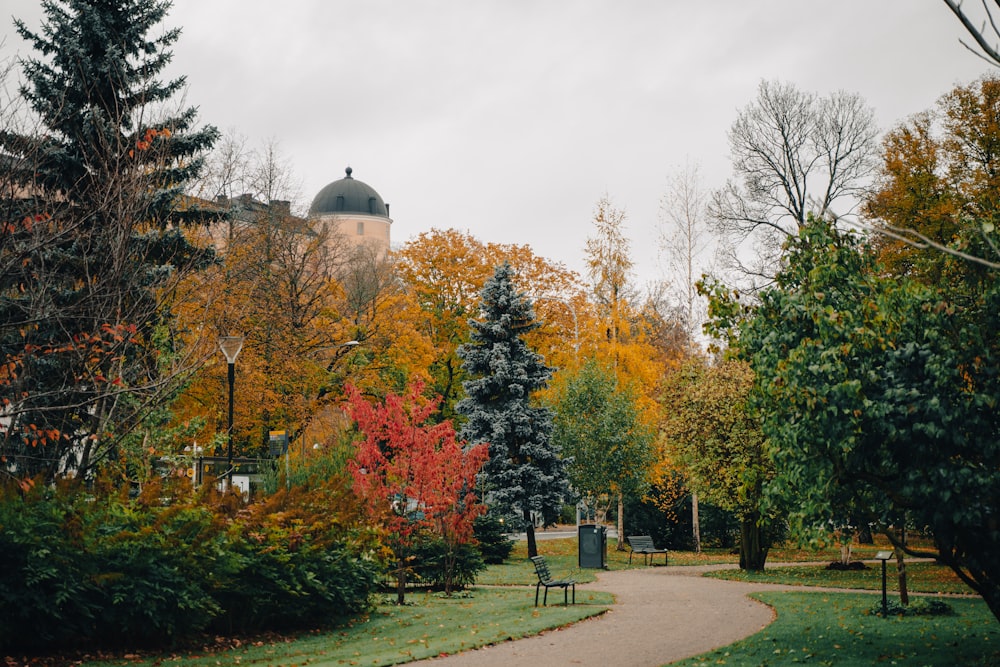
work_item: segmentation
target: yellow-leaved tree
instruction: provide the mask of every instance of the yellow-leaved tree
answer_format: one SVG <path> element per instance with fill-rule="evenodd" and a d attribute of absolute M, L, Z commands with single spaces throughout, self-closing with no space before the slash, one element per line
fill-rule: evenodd
<path fill-rule="evenodd" d="M 653 344 L 654 323 L 645 312 L 637 290 L 632 283 L 633 261 L 625 227 L 626 213 L 614 207 L 606 195 L 598 201 L 594 216 L 594 233 L 586 241 L 586 253 L 591 290 L 597 315 L 596 322 L 598 328 L 594 355 L 606 367 L 610 368 L 617 382 L 628 389 L 636 402 L 639 419 L 651 428 L 657 424 L 659 412 L 657 396 L 664 369 L 661 351 Z M 624 534 L 624 499 L 622 491 L 617 490 L 619 536 Z M 653 473 L 655 465 L 646 472 Z"/>

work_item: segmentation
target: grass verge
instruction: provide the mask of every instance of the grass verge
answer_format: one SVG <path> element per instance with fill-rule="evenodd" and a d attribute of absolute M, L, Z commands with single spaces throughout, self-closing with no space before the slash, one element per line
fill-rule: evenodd
<path fill-rule="evenodd" d="M 722 579 L 758 583 L 769 583 L 880 591 L 882 586 L 880 565 L 873 565 L 864 570 L 828 570 L 823 566 L 803 566 L 789 567 L 769 567 L 763 572 L 747 572 L 739 570 L 722 570 L 706 574 L 712 577 Z M 929 562 L 915 562 L 906 565 L 908 591 L 923 593 L 972 594 L 971 590 L 949 567 Z M 890 564 L 887 573 L 887 588 L 890 593 L 898 592 L 895 564 Z"/>
<path fill-rule="evenodd" d="M 752 596 L 776 608 L 777 620 L 757 634 L 728 646 L 671 665 L 689 667 L 701 665 L 762 666 L 808 664 L 837 666 L 911 664 L 925 666 L 980 666 L 1000 664 L 1000 627 L 983 601 L 967 599 L 946 599 L 956 614 L 948 616 L 915 616 L 882 618 L 868 613 L 873 601 L 871 594 L 803 592 L 764 592 Z"/>
<path fill-rule="evenodd" d="M 213 667 L 229 665 L 354 665 L 377 666 L 398 664 L 435 656 L 454 653 L 539 633 L 545 630 L 564 626 L 605 612 L 614 600 L 608 593 L 577 590 L 577 605 L 534 607 L 534 589 L 509 589 L 475 588 L 450 598 L 434 593 L 409 593 L 407 604 L 401 607 L 391 604 L 380 605 L 367 618 L 358 620 L 344 627 L 274 642 L 254 641 L 229 651 L 152 657 L 144 661 L 132 656 L 121 660 L 82 663 L 92 667 L 115 665 L 176 665 L 184 667 Z"/>

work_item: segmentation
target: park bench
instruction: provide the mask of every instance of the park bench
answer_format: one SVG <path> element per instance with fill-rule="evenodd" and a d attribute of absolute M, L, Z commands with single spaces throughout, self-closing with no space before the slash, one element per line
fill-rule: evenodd
<path fill-rule="evenodd" d="M 547 605 L 547 593 L 549 588 L 554 587 L 562 588 L 564 591 L 564 605 L 568 605 L 568 589 L 572 587 L 573 595 L 573 604 L 575 604 L 575 580 L 569 579 L 553 579 L 550 572 L 547 562 L 543 556 L 534 556 L 529 559 L 533 562 L 538 579 L 536 586 L 535 606 L 537 607 L 539 591 L 542 586 L 546 587 L 543 599 L 543 605 Z"/>
<path fill-rule="evenodd" d="M 629 560 L 629 564 L 631 564 L 633 554 L 638 553 L 643 555 L 644 559 L 644 564 L 651 564 L 653 555 L 662 553 L 665 557 L 664 564 L 667 565 L 668 550 L 655 548 L 651 536 L 645 535 L 640 536 L 628 536 L 627 541 L 630 548 Z"/>

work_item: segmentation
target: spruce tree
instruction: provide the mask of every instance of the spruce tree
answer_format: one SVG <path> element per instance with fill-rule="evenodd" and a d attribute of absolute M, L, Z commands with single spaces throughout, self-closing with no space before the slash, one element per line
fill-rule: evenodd
<path fill-rule="evenodd" d="M 457 412 L 467 417 L 460 436 L 471 444 L 488 443 L 490 456 L 480 474 L 479 482 L 485 493 L 485 500 L 492 512 L 522 518 L 527 535 L 529 556 L 537 555 L 533 515 L 541 518 L 544 526 L 554 523 L 569 492 L 565 462 L 560 458 L 558 448 L 551 442 L 552 414 L 546 407 L 532 405 L 532 394 L 546 386 L 552 372 L 543 362 L 541 356 L 528 348 L 522 337 L 537 327 L 531 302 L 513 284 L 513 268 L 507 263 L 498 267 L 482 289 L 481 320 L 471 320 L 471 342 L 459 347 L 464 369 L 472 379 L 463 382 L 466 397 L 456 405 Z"/>
<path fill-rule="evenodd" d="M 115 454 L 123 436 L 168 397 L 172 386 L 165 374 L 178 370 L 169 345 L 171 316 L 165 298 L 180 274 L 214 259 L 212 253 L 192 246 L 181 227 L 204 218 L 198 211 L 178 205 L 181 189 L 200 172 L 202 155 L 219 136 L 215 127 L 195 128 L 196 109 L 165 113 L 171 97 L 185 85 L 183 77 L 162 83 L 158 77 L 172 56 L 168 49 L 178 38 L 179 30 L 158 30 L 171 4 L 162 0 L 43 0 L 44 24 L 35 32 L 18 20 L 15 27 L 39 55 L 21 60 L 24 81 L 19 93 L 36 125 L 28 130 L 6 122 L 0 131 L 0 267 L 0 360 L 5 365 L 0 384 L 4 415 L 0 429 L 0 451 L 8 471 L 20 477 L 71 472 L 85 476 L 93 465 Z"/>

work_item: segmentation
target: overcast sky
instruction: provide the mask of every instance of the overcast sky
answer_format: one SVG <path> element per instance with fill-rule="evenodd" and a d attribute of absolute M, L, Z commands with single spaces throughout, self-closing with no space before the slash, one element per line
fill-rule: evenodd
<path fill-rule="evenodd" d="M 861 94 L 875 110 L 880 127 L 887 130 L 911 114 L 930 108 L 939 96 L 988 72 L 990 67 L 959 44 L 963 29 L 941 0 L 648 0 L 640 1 L 542 0 L 439 1 L 243 0 L 176 0 L 165 26 L 183 28 L 169 73 L 187 75 L 187 102 L 199 107 L 202 122 L 247 136 L 254 144 L 274 138 L 301 183 L 301 203 L 306 206 L 324 185 L 343 176 L 346 165 L 391 205 L 394 245 L 433 228 L 467 230 L 482 241 L 530 244 L 536 253 L 582 272 L 585 239 L 591 234 L 594 205 L 604 195 L 626 212 L 639 284 L 659 278 L 657 233 L 660 203 L 668 178 L 688 161 L 699 163 L 706 188 L 720 187 L 730 174 L 727 131 L 738 111 L 754 98 L 760 79 L 777 79 L 823 95 L 839 89 Z M 5 0 L 0 33 L 7 36 L 0 55 L 27 53 L 11 27 L 11 15 L 39 27 L 38 0 Z"/>

